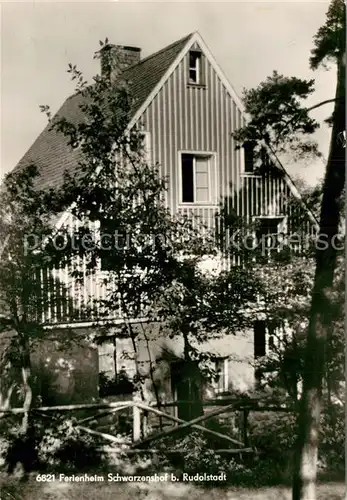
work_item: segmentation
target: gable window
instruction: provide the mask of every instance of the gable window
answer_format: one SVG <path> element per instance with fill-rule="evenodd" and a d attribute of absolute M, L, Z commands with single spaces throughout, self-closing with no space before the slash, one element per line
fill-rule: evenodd
<path fill-rule="evenodd" d="M 228 379 L 228 359 L 226 358 L 220 358 L 215 361 L 215 370 L 217 374 L 217 375 L 213 383 L 213 386 L 216 393 L 223 393 L 228 391 L 229 382 Z"/>
<path fill-rule="evenodd" d="M 201 53 L 197 51 L 190 51 L 189 56 L 189 83 L 191 84 L 195 84 L 197 85 L 201 83 Z"/>
<path fill-rule="evenodd" d="M 216 183 L 214 178 L 215 174 L 215 159 L 213 155 L 183 153 L 181 157 L 181 203 L 211 204 L 215 204 L 215 193 Z"/>

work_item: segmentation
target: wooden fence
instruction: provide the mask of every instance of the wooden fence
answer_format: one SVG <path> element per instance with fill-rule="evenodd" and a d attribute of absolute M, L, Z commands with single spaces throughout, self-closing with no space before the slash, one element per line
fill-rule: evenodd
<path fill-rule="evenodd" d="M 66 405 L 32 408 L 29 412 L 54 421 L 58 418 L 50 413 L 78 412 L 82 410 L 90 412 L 97 412 L 89 416 L 77 419 L 74 425 L 79 431 L 96 436 L 107 442 L 121 446 L 123 451 L 129 453 L 156 452 L 156 449 L 148 449 L 149 444 L 159 439 L 174 435 L 185 429 L 194 429 L 224 441 L 228 444 L 228 448 L 215 450 L 216 452 L 234 454 L 256 452 L 253 448 L 249 446 L 248 425 L 248 416 L 251 411 L 267 411 L 294 412 L 294 408 L 259 403 L 259 400 L 246 400 L 231 398 L 204 401 L 203 406 L 207 407 L 211 406 L 218 407 L 190 421 L 185 421 L 162 410 L 157 409 L 155 404 L 146 404 L 142 401 L 137 399 L 105 403 Z M 130 410 L 132 414 L 132 439 L 122 439 L 115 435 L 90 428 L 101 418 L 119 414 L 125 410 Z M 208 420 L 226 413 L 230 413 L 235 411 L 243 413 L 242 426 L 242 440 L 211 429 L 203 425 Z M 147 422 L 147 417 L 151 413 L 162 419 L 167 420 L 173 424 L 167 429 L 150 434 Z M 0 418 L 11 415 L 18 415 L 24 413 L 24 408 L 0 409 Z M 183 403 L 192 403 L 189 401 L 174 401 L 161 404 L 161 408 L 177 406 Z"/>

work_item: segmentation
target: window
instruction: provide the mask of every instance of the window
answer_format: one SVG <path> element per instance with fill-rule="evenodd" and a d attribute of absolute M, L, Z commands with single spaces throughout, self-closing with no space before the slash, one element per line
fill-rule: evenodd
<path fill-rule="evenodd" d="M 181 159 L 181 199 L 182 203 L 199 203 L 204 204 L 208 203 L 215 204 L 215 189 L 216 183 L 214 177 L 215 172 L 214 165 L 214 157 L 210 155 L 196 154 L 189 154 L 183 153 Z"/>
<path fill-rule="evenodd" d="M 254 358 L 257 359 L 257 358 L 265 356 L 266 352 L 266 326 L 265 321 L 261 321 L 259 320 L 254 322 Z"/>
<path fill-rule="evenodd" d="M 278 326 L 274 321 L 270 321 L 268 325 L 268 347 L 269 351 L 273 351 L 275 349 L 276 331 L 277 329 L 278 331 Z"/>
<path fill-rule="evenodd" d="M 113 341 L 106 341 L 98 346 L 99 366 L 99 374 L 103 373 L 105 377 L 111 380 L 115 378 L 116 373 L 115 360 L 115 340 Z"/>
<path fill-rule="evenodd" d="M 117 258 L 117 252 L 123 252 L 126 248 L 127 241 L 126 236 L 119 231 L 117 223 L 111 216 L 110 218 L 100 221 L 99 226 L 99 245 L 100 267 L 101 271 L 111 271 L 115 269 L 114 263 Z"/>
<path fill-rule="evenodd" d="M 189 83 L 192 84 L 197 84 L 195 85 L 201 84 L 201 53 L 197 51 L 191 51 L 189 54 Z"/>
<path fill-rule="evenodd" d="M 112 395 L 125 394 L 131 394 L 134 390 L 133 379 L 136 373 L 136 369 L 133 351 L 129 345 L 129 339 L 114 338 L 105 340 L 98 346 L 99 368 L 99 388 L 100 396 L 104 397 Z"/>
<path fill-rule="evenodd" d="M 217 374 L 217 376 L 213 384 L 216 393 L 220 393 L 227 392 L 228 390 L 229 383 L 228 378 L 228 359 L 226 358 L 221 358 L 215 361 L 215 370 Z"/>
<path fill-rule="evenodd" d="M 254 169 L 254 144 L 251 142 L 247 142 L 243 145 L 244 153 L 244 172 L 247 173 L 252 173 Z"/>
<path fill-rule="evenodd" d="M 279 230 L 279 226 L 282 221 L 283 224 L 283 217 L 266 217 L 262 218 L 258 218 L 258 227 L 255 234 L 258 247 L 259 251 L 260 249 L 263 257 L 269 255 L 271 251 L 279 252 L 281 246 L 281 242 L 279 238 L 280 234 Z"/>

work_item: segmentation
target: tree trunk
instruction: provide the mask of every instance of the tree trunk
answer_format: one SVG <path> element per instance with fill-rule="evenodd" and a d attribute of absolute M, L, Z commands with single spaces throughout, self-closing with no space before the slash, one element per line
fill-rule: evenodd
<path fill-rule="evenodd" d="M 317 247 L 316 254 L 316 267 L 312 298 L 305 357 L 303 387 L 298 424 L 297 452 L 295 453 L 292 495 L 292 500 L 316 500 L 316 485 L 319 425 L 322 396 L 322 384 L 325 367 L 325 353 L 331 320 L 330 307 L 330 297 L 337 257 L 337 252 L 335 240 L 339 230 L 340 214 L 340 207 L 345 181 L 345 152 L 344 145 L 341 139 L 342 133 L 345 129 L 345 54 L 341 54 L 338 64 L 338 73 L 336 95 L 331 141 L 328 161 L 325 175 L 323 196 L 321 209 L 319 234 L 326 244 L 323 250 Z"/>
<path fill-rule="evenodd" d="M 11 403 L 10 405 L 11 396 L 15 386 L 14 382 L 9 388 L 7 391 L 7 393 L 5 397 L 1 391 L 0 394 L 0 419 L 3 415 L 1 412 L 1 410 L 5 411 L 9 409 L 10 409 Z"/>
<path fill-rule="evenodd" d="M 201 391 L 202 385 L 201 374 L 197 363 L 191 359 L 191 354 L 192 348 L 189 341 L 187 332 L 183 332 L 184 344 L 184 366 L 182 366 L 181 380 L 182 388 L 181 395 L 183 400 L 190 402 L 188 404 L 184 403 L 181 406 L 181 413 L 183 420 L 192 420 L 204 414 L 203 406 L 201 398 Z"/>
<path fill-rule="evenodd" d="M 31 369 L 30 352 L 29 343 L 25 333 L 24 333 L 20 339 L 21 359 L 21 366 L 22 378 L 24 393 L 24 401 L 23 406 L 24 412 L 22 420 L 21 432 L 25 435 L 28 431 L 29 419 L 29 412 L 32 402 L 33 394 L 32 396 L 31 379 Z"/>

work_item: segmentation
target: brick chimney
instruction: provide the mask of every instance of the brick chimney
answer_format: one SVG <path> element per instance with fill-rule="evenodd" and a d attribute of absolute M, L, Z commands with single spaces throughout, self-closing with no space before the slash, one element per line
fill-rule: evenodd
<path fill-rule="evenodd" d="M 101 70 L 101 75 L 109 78 L 114 81 L 114 80 L 120 72 L 133 65 L 139 62 L 141 58 L 141 49 L 136 47 L 107 44 L 100 50 Z"/>

